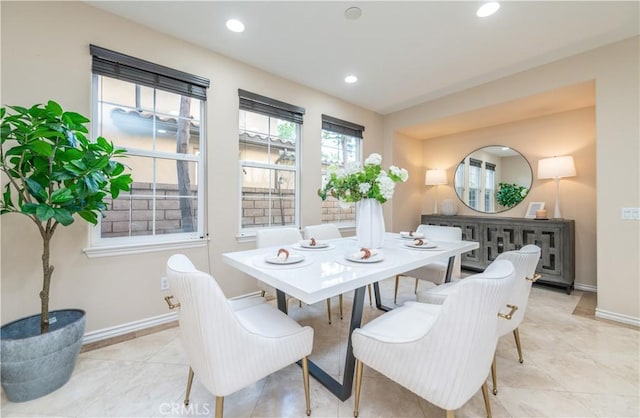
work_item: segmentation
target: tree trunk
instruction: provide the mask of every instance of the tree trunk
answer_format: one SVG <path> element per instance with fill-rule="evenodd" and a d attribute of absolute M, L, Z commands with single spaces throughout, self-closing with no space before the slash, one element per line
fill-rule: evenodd
<path fill-rule="evenodd" d="M 41 333 L 47 333 L 49 326 L 49 295 L 51 278 L 54 268 L 53 266 L 49 264 L 50 258 L 50 243 L 52 236 L 47 233 L 43 235 L 43 252 L 42 256 L 43 276 L 43 287 L 40 293 L 41 303 Z"/>
<path fill-rule="evenodd" d="M 191 232 L 195 230 L 193 223 L 193 199 L 190 198 L 192 192 L 189 171 L 189 161 L 177 161 L 177 176 L 180 199 L 179 198 L 182 223 L 182 228 L 183 232 Z M 190 110 L 191 98 L 183 96 L 181 96 L 179 118 L 177 122 L 177 128 L 176 149 L 177 153 L 182 153 L 187 154 L 190 135 L 189 129 L 190 127 Z M 189 195 L 189 199 L 184 197 Z"/>

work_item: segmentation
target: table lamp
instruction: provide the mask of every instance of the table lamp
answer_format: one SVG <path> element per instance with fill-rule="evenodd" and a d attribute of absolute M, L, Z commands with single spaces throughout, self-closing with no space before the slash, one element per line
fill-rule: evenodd
<path fill-rule="evenodd" d="M 562 218 L 559 200 L 559 182 L 560 178 L 576 176 L 576 172 L 573 157 L 571 156 L 563 156 L 559 157 L 555 157 L 538 160 L 538 179 L 555 179 L 556 193 L 555 203 L 554 218 Z"/>
<path fill-rule="evenodd" d="M 438 185 L 442 185 L 447 184 L 446 171 L 441 169 L 435 169 L 431 170 L 427 170 L 425 176 L 425 186 L 435 186 L 435 196 L 434 209 L 433 214 L 438 214 L 438 198 L 437 193 Z"/>

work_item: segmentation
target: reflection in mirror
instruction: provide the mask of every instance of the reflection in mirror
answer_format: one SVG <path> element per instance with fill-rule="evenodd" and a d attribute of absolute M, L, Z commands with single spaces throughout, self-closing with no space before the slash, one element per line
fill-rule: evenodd
<path fill-rule="evenodd" d="M 498 213 L 514 207 L 525 198 L 532 184 L 532 170 L 526 158 L 517 151 L 505 146 L 489 146 L 474 151 L 468 155 L 459 163 L 454 176 L 454 186 L 457 195 L 466 206 L 477 211 L 487 213 Z"/>

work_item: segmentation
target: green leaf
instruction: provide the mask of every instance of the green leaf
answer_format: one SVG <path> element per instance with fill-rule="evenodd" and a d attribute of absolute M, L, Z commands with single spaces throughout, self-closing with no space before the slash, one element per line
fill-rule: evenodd
<path fill-rule="evenodd" d="M 65 203 L 74 199 L 74 198 L 73 194 L 71 190 L 67 188 L 61 188 L 54 191 L 51 195 L 51 202 L 55 204 L 61 204 Z"/>
<path fill-rule="evenodd" d="M 4 118 L 4 117 L 6 113 L 6 109 L 5 107 L 1 107 L 0 110 L 0 119 Z"/>
<path fill-rule="evenodd" d="M 51 157 L 53 154 L 53 150 L 52 146 L 48 143 L 44 141 L 38 140 L 29 143 L 28 147 L 36 153 L 44 156 Z"/>
<path fill-rule="evenodd" d="M 103 150 L 108 153 L 112 153 L 114 148 L 112 143 L 111 143 L 104 138 L 104 137 L 101 136 L 96 139 L 97 144 L 99 144 Z"/>
<path fill-rule="evenodd" d="M 3 206 L 9 208 L 15 207 L 14 206 L 12 201 L 11 192 L 11 188 L 10 190 L 9 185 L 8 183 L 6 189 L 3 195 Z"/>
<path fill-rule="evenodd" d="M 26 178 L 26 183 L 28 192 L 33 196 L 40 202 L 44 202 L 47 198 L 47 194 L 44 188 L 36 181 L 30 178 Z"/>
<path fill-rule="evenodd" d="M 55 212 L 53 208 L 48 205 L 44 204 L 38 204 L 36 210 L 36 216 L 40 221 L 44 222 L 48 220 L 54 216 Z"/>
<path fill-rule="evenodd" d="M 64 112 L 63 117 L 77 124 L 84 124 L 90 122 L 90 120 L 84 116 L 78 113 L 74 112 Z"/>
<path fill-rule="evenodd" d="M 69 210 L 62 208 L 58 208 L 54 209 L 54 217 L 56 221 L 60 222 L 63 226 L 67 226 L 74 222 L 74 220 L 72 214 Z"/>
<path fill-rule="evenodd" d="M 70 162 L 71 161 L 80 159 L 83 157 L 83 153 L 79 150 L 75 148 L 67 148 L 62 154 L 60 158 L 62 160 L 66 162 Z"/>
<path fill-rule="evenodd" d="M 36 209 L 38 205 L 33 203 L 26 203 L 21 206 L 21 211 L 26 214 L 36 214 Z"/>
<path fill-rule="evenodd" d="M 52 113 L 57 116 L 61 116 L 63 113 L 62 107 L 57 103 L 55 101 L 49 100 L 46 106 L 46 110 Z"/>
<path fill-rule="evenodd" d="M 86 164 L 83 161 L 79 160 L 74 160 L 70 162 L 71 164 L 72 165 L 83 171 L 87 169 L 87 168 Z"/>
<path fill-rule="evenodd" d="M 93 212 L 89 210 L 82 210 L 78 212 L 78 213 L 82 218 L 88 222 L 94 224 L 92 225 L 96 225 L 98 221 L 97 215 Z"/>

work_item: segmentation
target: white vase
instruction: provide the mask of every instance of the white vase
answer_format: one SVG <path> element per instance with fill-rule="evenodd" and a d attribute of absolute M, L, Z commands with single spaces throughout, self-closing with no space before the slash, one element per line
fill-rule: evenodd
<path fill-rule="evenodd" d="M 384 222 L 382 206 L 376 199 L 364 199 L 356 203 L 356 235 L 359 242 L 362 247 L 371 248 L 382 248 L 384 241 L 385 227 Z"/>
<path fill-rule="evenodd" d="M 455 215 L 457 212 L 457 206 L 455 202 L 450 199 L 446 199 L 441 202 L 440 209 L 442 213 L 443 214 L 448 216 Z"/>

